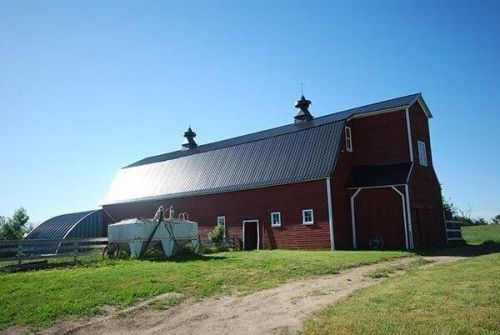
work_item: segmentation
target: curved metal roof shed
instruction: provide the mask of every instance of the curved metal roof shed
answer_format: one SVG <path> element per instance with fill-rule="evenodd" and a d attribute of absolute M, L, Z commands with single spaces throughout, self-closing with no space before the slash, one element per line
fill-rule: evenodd
<path fill-rule="evenodd" d="M 93 238 L 103 236 L 102 221 L 102 210 L 87 211 L 60 215 L 49 219 L 39 225 L 30 232 L 25 238 L 27 240 L 54 240 L 76 238 Z M 53 253 L 57 252 L 58 243 L 51 247 L 49 244 L 47 253 Z"/>

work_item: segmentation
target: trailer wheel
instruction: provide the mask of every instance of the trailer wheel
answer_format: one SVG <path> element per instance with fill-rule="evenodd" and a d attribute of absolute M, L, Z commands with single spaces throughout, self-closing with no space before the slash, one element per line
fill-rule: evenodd
<path fill-rule="evenodd" d="M 103 258 L 106 258 L 113 259 L 118 257 L 120 250 L 118 244 L 114 242 L 109 242 L 105 247 L 103 251 Z"/>
<path fill-rule="evenodd" d="M 374 236 L 369 242 L 369 248 L 372 249 L 376 250 L 380 250 L 384 248 L 384 242 L 383 238 L 379 236 Z"/>

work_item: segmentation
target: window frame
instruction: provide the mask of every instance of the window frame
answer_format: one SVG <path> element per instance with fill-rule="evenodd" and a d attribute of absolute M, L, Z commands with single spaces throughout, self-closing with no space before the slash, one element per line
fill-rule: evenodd
<path fill-rule="evenodd" d="M 303 225 L 313 225 L 314 223 L 314 210 L 312 209 L 303 209 L 302 212 L 302 221 Z M 310 221 L 306 221 L 306 212 L 310 212 L 311 214 L 311 219 Z"/>
<path fill-rule="evenodd" d="M 353 148 L 352 133 L 351 127 L 347 126 L 345 126 L 345 139 L 346 151 L 351 152 L 353 152 Z"/>
<path fill-rule="evenodd" d="M 225 216 L 217 216 L 217 225 L 222 225 L 224 228 L 225 230 L 226 224 L 226 220 Z M 221 219 L 223 220 L 223 223 L 222 224 L 218 221 Z"/>
<path fill-rule="evenodd" d="M 281 227 L 282 225 L 281 212 L 271 212 L 271 227 L 276 228 Z M 274 223 L 274 219 L 273 217 L 274 215 L 278 215 L 278 219 L 279 223 L 277 224 Z"/>
<path fill-rule="evenodd" d="M 421 166 L 428 167 L 429 165 L 428 157 L 427 152 L 426 143 L 423 141 L 417 140 L 417 147 L 418 151 L 419 163 Z"/>

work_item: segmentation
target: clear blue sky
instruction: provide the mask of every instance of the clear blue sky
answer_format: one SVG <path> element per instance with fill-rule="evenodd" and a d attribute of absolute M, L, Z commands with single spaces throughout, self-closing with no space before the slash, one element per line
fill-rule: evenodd
<path fill-rule="evenodd" d="M 430 123 L 435 167 L 445 195 L 465 209 L 470 203 L 474 216 L 490 217 L 500 213 L 500 156 L 498 131 L 500 122 L 500 1 L 176 1 L 0 1 L 0 215 L 9 215 L 19 206 L 26 207 L 34 224 L 61 213 L 96 208 L 118 169 L 143 157 L 179 149 L 183 133 L 190 123 L 198 135 L 198 143 L 205 143 L 289 123 L 294 115 L 293 102 L 299 95 L 302 81 L 306 96 L 313 101 L 312 112 L 315 116 L 415 92 L 422 92 L 434 116 Z"/>

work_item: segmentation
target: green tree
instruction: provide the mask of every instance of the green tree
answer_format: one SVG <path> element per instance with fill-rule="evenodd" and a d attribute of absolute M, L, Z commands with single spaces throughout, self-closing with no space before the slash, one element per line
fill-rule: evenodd
<path fill-rule="evenodd" d="M 492 220 L 492 224 L 500 224 L 500 214 L 498 215 L 496 215 Z"/>
<path fill-rule="evenodd" d="M 0 215 L 0 240 L 16 240 L 21 239 L 30 231 L 32 227 L 29 223 L 29 217 L 26 210 L 22 207 L 14 211 L 12 218 L 6 218 Z"/>
<path fill-rule="evenodd" d="M 445 197 L 442 197 L 443 207 L 444 212 L 445 210 L 445 214 L 448 220 L 456 217 L 457 215 L 458 210 L 457 209 L 451 200 L 451 198 L 446 199 Z"/>

